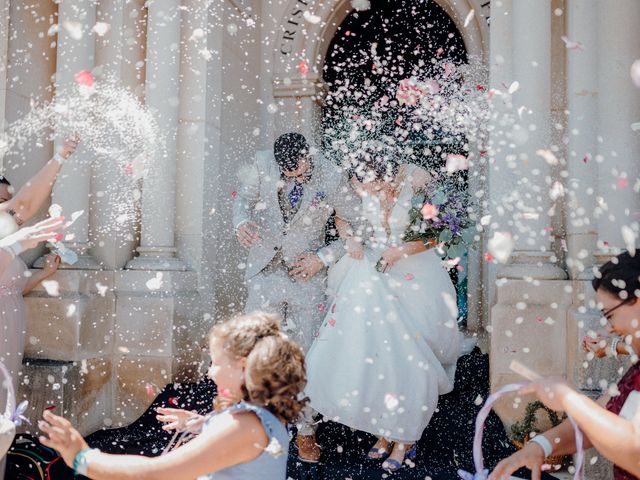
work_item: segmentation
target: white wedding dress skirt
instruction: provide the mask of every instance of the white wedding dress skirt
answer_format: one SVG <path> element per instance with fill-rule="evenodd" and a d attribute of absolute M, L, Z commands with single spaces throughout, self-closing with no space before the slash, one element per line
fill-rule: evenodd
<path fill-rule="evenodd" d="M 457 327 L 456 292 L 448 274 L 441 264 L 441 259 L 431 250 L 401 259 L 384 273 L 377 272 L 375 266 L 383 248 L 366 248 L 364 259 L 358 260 L 345 256 L 329 270 L 328 289 L 331 300 L 317 338 L 307 355 L 307 369 L 308 381 L 306 391 L 312 407 L 326 418 L 363 431 L 392 440 L 411 442 L 419 440 L 436 407 L 439 395 L 452 391 L 456 364 L 463 338 Z M 409 219 L 403 216 L 408 210 L 406 203 L 412 197 L 401 194 L 394 212 L 396 231 L 403 232 Z M 375 207 L 370 222 L 375 222 Z M 406 208 L 401 209 L 401 200 Z"/>

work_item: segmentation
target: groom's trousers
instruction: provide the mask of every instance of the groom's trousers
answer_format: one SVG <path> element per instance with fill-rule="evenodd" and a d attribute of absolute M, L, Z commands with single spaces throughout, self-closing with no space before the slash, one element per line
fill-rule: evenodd
<path fill-rule="evenodd" d="M 256 310 L 262 310 L 280 314 L 284 321 L 283 330 L 298 343 L 306 354 L 313 342 L 324 318 L 325 293 L 326 287 L 326 271 L 321 271 L 306 282 L 296 282 L 288 273 L 287 268 L 280 262 L 272 264 L 251 279 L 247 281 L 248 297 L 245 306 L 246 313 Z M 318 414 L 308 405 L 303 410 L 297 423 L 298 435 L 312 435 L 315 431 L 315 418 Z"/>
<path fill-rule="evenodd" d="M 280 314 L 283 319 L 283 330 L 295 341 L 299 344 L 306 354 L 316 336 L 324 317 L 325 289 L 326 272 L 324 270 L 320 272 L 306 282 L 297 282 L 289 275 L 285 266 L 280 264 L 270 266 L 247 281 L 248 297 L 245 306 L 246 313 L 256 310 L 262 310 Z"/>

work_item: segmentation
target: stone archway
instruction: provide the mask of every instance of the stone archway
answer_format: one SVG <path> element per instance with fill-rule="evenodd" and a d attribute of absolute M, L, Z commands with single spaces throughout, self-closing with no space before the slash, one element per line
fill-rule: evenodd
<path fill-rule="evenodd" d="M 319 143 L 318 133 L 320 121 L 322 99 L 326 88 L 322 75 L 326 55 L 334 37 L 345 20 L 353 10 L 350 0 L 339 0 L 323 2 L 311 0 L 290 0 L 280 21 L 281 29 L 275 40 L 273 64 L 273 95 L 282 114 L 276 117 L 276 131 L 294 128 Z M 489 58 L 489 36 L 488 19 L 490 2 L 483 0 L 425 0 L 437 3 L 451 19 L 462 37 L 470 65 L 486 66 Z M 482 251 L 469 251 L 468 292 L 477 301 L 469 302 L 469 319 L 467 327 L 470 331 L 478 331 L 482 323 L 486 303 L 482 286 Z M 479 175 L 470 176 L 469 187 L 475 192 L 485 189 L 486 173 L 481 171 Z M 309 12 L 321 20 L 315 23 L 304 20 L 304 12 Z"/>

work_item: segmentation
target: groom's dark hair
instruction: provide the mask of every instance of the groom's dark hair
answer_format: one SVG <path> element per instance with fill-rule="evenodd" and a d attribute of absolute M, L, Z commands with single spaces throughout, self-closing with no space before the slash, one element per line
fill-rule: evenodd
<path fill-rule="evenodd" d="M 302 134 L 292 132 L 284 134 L 278 137 L 274 145 L 274 152 L 275 158 L 281 170 L 286 171 L 296 170 L 302 157 L 310 151 L 307 141 Z"/>

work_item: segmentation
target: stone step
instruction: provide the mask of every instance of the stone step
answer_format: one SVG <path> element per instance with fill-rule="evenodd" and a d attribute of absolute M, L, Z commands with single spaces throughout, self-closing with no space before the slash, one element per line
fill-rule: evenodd
<path fill-rule="evenodd" d="M 22 432 L 37 433 L 37 422 L 46 408 L 54 407 L 54 412 L 68 419 L 84 434 L 91 432 L 105 425 L 105 412 L 111 403 L 112 391 L 111 381 L 112 371 L 110 362 L 99 359 L 90 359 L 80 362 L 38 359 L 24 359 L 22 373 L 18 381 L 17 401 L 28 400 L 29 405 L 25 415 L 32 424 L 23 424 L 18 430 Z"/>

